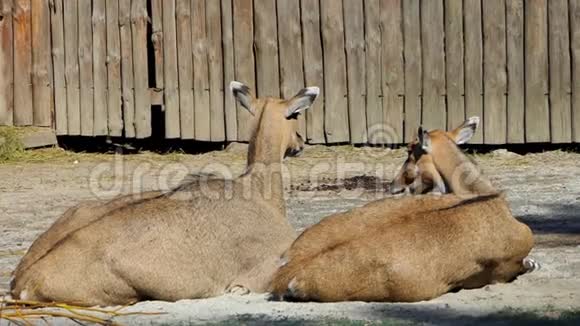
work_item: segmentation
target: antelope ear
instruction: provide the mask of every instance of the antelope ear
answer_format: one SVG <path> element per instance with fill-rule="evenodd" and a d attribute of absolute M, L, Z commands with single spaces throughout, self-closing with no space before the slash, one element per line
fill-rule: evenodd
<path fill-rule="evenodd" d="M 425 152 L 430 153 L 431 151 L 431 140 L 428 131 L 424 130 L 422 126 L 421 125 L 418 129 L 417 135 L 419 143 L 421 147 Z"/>
<path fill-rule="evenodd" d="M 472 138 L 476 131 L 479 125 L 480 117 L 474 116 L 466 120 L 461 126 L 457 128 L 451 133 L 455 135 L 455 139 L 456 144 L 463 144 L 468 142 Z"/>
<path fill-rule="evenodd" d="M 256 113 L 252 105 L 255 98 L 251 92 L 249 87 L 242 83 L 233 80 L 230 84 L 230 89 L 233 95 L 240 104 L 242 106 L 246 109 L 253 115 Z"/>
<path fill-rule="evenodd" d="M 299 91 L 292 99 L 288 100 L 288 106 L 285 115 L 286 119 L 295 119 L 302 112 L 312 106 L 312 105 L 318 96 L 320 92 L 319 87 L 308 87 Z"/>

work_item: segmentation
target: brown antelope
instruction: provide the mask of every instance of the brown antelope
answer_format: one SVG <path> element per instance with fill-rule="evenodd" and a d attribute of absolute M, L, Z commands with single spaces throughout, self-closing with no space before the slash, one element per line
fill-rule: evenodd
<path fill-rule="evenodd" d="M 435 196 L 412 196 L 380 200 L 350 211 L 329 216 L 305 231 L 282 257 L 282 263 L 269 288 L 275 297 L 303 301 L 343 301 L 348 300 L 412 302 L 432 299 L 453 290 L 476 288 L 492 283 L 511 281 L 519 275 L 539 267 L 528 255 L 534 243 L 531 230 L 513 217 L 503 196 L 494 189 L 490 183 L 456 145 L 471 138 L 475 129 L 473 124 L 467 124 L 452 138 L 449 133 L 438 130 L 427 132 L 420 128 L 417 143 L 411 153 L 415 162 L 420 161 L 422 155 L 429 155 L 437 174 L 458 194 Z M 468 180 L 460 176 L 477 176 Z"/>
<path fill-rule="evenodd" d="M 86 204 L 68 212 L 34 243 L 16 271 L 11 285 L 13 297 L 28 300 L 67 302 L 83 305 L 115 305 L 150 299 L 173 301 L 186 298 L 201 298 L 215 296 L 229 292 L 264 292 L 277 266 L 278 258 L 289 246 L 295 238 L 295 231 L 286 219 L 281 164 L 284 156 L 300 154 L 305 144 L 297 131 L 296 117 L 313 103 L 320 91 L 315 87 L 305 88 L 289 100 L 273 98 L 255 98 L 246 85 L 232 81 L 230 88 L 238 103 L 256 117 L 248 152 L 248 165 L 245 173 L 237 179 L 225 180 L 212 177 L 203 183 L 197 179 L 166 193 L 150 192 L 137 199 L 126 196 L 104 203 Z"/>

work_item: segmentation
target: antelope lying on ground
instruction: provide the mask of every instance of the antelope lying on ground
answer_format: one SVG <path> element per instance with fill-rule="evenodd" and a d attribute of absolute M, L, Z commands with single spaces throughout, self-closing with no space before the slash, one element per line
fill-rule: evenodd
<path fill-rule="evenodd" d="M 233 81 L 230 87 L 239 104 L 255 116 L 256 125 L 249 145 L 247 170 L 241 177 L 231 180 L 212 178 L 203 183 L 199 180 L 185 184 L 167 193 L 149 192 L 139 199 L 122 197 L 105 204 L 89 204 L 67 213 L 34 243 L 16 271 L 12 286 L 12 296 L 26 300 L 68 302 L 83 305 L 118 305 L 148 299 L 173 301 L 186 298 L 199 298 L 215 296 L 232 291 L 264 292 L 277 266 L 278 258 L 289 246 L 295 238 L 295 232 L 286 219 L 281 164 L 284 156 L 300 154 L 305 144 L 297 132 L 296 116 L 313 104 L 319 92 L 317 87 L 305 88 L 289 101 L 272 98 L 254 98 L 247 86 Z"/>
<path fill-rule="evenodd" d="M 274 297 L 308 301 L 341 301 L 350 300 L 411 302 L 431 299 L 453 290 L 476 288 L 492 283 L 511 281 L 521 274 L 537 268 L 535 262 L 527 257 L 533 245 L 532 231 L 513 217 L 503 196 L 494 189 L 486 178 L 475 172 L 479 170 L 457 147 L 458 138 L 451 139 L 448 133 L 438 130 L 425 133 L 420 127 L 418 140 L 411 152 L 416 163 L 424 155 L 429 155 L 437 173 L 459 195 L 423 196 L 384 199 L 347 212 L 328 217 L 304 232 L 292 245 L 282 258 L 282 265 L 276 273 L 270 287 Z M 471 137 L 475 128 L 468 124 L 459 131 L 465 141 Z M 478 177 L 470 180 L 462 179 L 455 174 L 461 171 Z"/>

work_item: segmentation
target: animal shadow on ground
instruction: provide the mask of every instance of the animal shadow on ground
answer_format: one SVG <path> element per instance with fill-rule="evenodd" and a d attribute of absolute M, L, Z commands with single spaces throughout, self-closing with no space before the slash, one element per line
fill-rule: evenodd
<path fill-rule="evenodd" d="M 519 220 L 527 224 L 535 233 L 544 234 L 580 234 L 580 205 L 558 204 L 551 204 L 542 206 L 547 208 L 550 212 L 548 215 L 544 214 L 528 214 L 517 216 Z"/>

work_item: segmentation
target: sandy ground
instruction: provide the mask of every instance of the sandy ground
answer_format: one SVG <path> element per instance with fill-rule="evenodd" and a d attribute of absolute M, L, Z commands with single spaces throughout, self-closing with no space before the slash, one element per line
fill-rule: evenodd
<path fill-rule="evenodd" d="M 251 324 L 275 321 L 289 324 L 310 321 L 333 323 L 340 320 L 391 321 L 396 323 L 469 324 L 480 322 L 502 324 L 510 320 L 545 323 L 563 312 L 580 312 L 580 175 L 579 154 L 556 151 L 522 156 L 501 151 L 474 157 L 497 186 L 506 191 L 515 216 L 533 228 L 538 243 L 531 255 L 543 264 L 541 270 L 524 276 L 510 284 L 494 285 L 481 289 L 448 294 L 430 302 L 411 304 L 391 304 L 355 302 L 330 304 L 271 302 L 263 295 L 227 296 L 203 300 L 186 300 L 175 303 L 146 302 L 130 307 L 131 311 L 163 312 L 163 315 L 123 317 L 115 321 L 128 324 L 181 324 L 237 321 Z M 123 156 L 104 155 L 86 160 L 73 159 L 41 164 L 7 164 L 0 166 L 0 293 L 7 291 L 11 272 L 34 239 L 68 208 L 83 200 L 109 197 L 123 193 L 170 187 L 177 184 L 187 172 L 218 170 L 237 175 L 244 167 L 243 147 L 200 155 L 183 155 L 161 156 L 152 154 Z M 332 213 L 342 211 L 385 196 L 382 183 L 390 180 L 403 160 L 404 151 L 372 148 L 330 147 L 308 147 L 302 157 L 288 160 L 287 198 L 289 219 L 299 231 Z M 367 181 L 364 187 L 357 187 L 355 176 L 379 177 L 375 187 Z M 345 180 L 349 181 L 349 191 L 339 185 Z"/>

